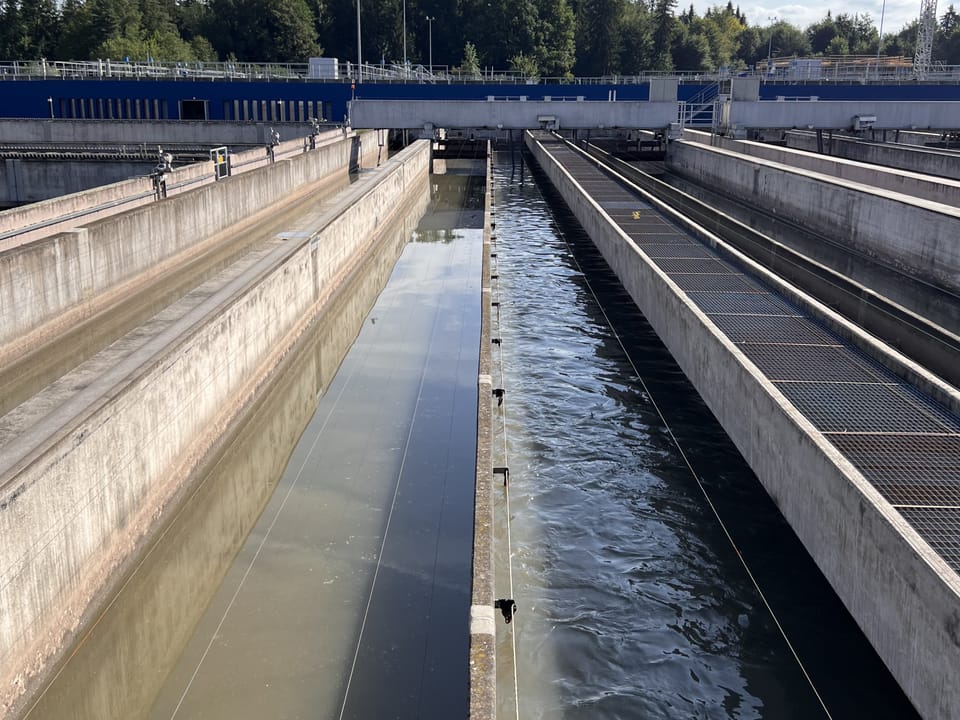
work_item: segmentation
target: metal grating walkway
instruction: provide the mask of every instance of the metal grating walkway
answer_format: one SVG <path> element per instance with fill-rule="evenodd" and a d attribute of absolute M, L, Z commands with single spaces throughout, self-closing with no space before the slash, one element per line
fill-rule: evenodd
<path fill-rule="evenodd" d="M 818 324 L 795 306 L 659 215 L 652 207 L 603 174 L 594 163 L 559 142 L 543 144 L 593 198 L 669 277 L 675 282 L 848 460 L 956 572 L 960 573 L 960 419 Z"/>

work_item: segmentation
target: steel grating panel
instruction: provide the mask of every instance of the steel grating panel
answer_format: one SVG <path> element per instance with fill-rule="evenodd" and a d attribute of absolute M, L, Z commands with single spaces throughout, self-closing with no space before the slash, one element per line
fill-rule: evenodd
<path fill-rule="evenodd" d="M 892 382 L 888 374 L 859 356 L 849 348 L 838 346 L 810 345 L 784 345 L 756 344 L 749 347 L 748 355 L 753 363 L 773 382 L 825 382 L 884 383 Z"/>
<path fill-rule="evenodd" d="M 778 344 L 795 344 L 840 345 L 839 341 L 805 317 L 770 315 L 711 315 L 711 320 L 735 342 L 739 343 Z M 749 348 L 741 348 L 749 355 Z"/>
<path fill-rule="evenodd" d="M 694 247 L 703 247 L 701 244 L 678 232 L 664 232 L 665 228 L 653 229 L 647 231 L 639 230 L 632 227 L 624 229 L 627 235 L 638 244 L 646 245 L 647 244 L 684 244 Z"/>
<path fill-rule="evenodd" d="M 903 385 L 844 383 L 779 383 L 778 388 L 821 432 L 841 432 L 936 433 L 953 432 L 949 421 L 916 394 Z"/>
<path fill-rule="evenodd" d="M 752 290 L 758 293 L 766 292 L 755 283 L 746 278 L 741 274 L 732 272 L 725 274 L 696 274 L 670 273 L 671 278 L 683 291 L 693 291 L 708 290 L 717 291 L 748 292 Z"/>
<path fill-rule="evenodd" d="M 951 568 L 960 574 L 960 509 L 944 508 L 897 508 L 901 515 L 916 529 L 918 533 L 947 563 Z"/>
<path fill-rule="evenodd" d="M 644 244 L 643 249 L 647 256 L 653 259 L 668 258 L 714 258 L 715 254 L 698 244 L 687 241 L 684 243 L 648 243 Z"/>
<path fill-rule="evenodd" d="M 633 217 L 632 214 L 620 214 L 612 212 L 608 213 L 611 217 L 619 226 L 624 231 L 644 230 L 649 232 L 655 229 L 660 232 L 673 232 L 681 234 L 673 225 L 661 219 L 658 221 L 652 218 L 642 216 L 637 218 Z"/>
<path fill-rule="evenodd" d="M 960 573 L 960 420 L 889 373 L 872 360 L 831 335 L 780 296 L 771 293 L 749 276 L 680 274 L 670 271 L 671 277 L 742 350 L 823 433 L 956 571 Z M 682 267 L 671 260 L 719 258 L 710 248 L 668 223 L 650 223 L 657 213 L 637 198 L 639 216 L 621 221 L 622 228 L 662 269 Z M 581 183 L 603 193 L 615 184 L 589 162 L 565 148 L 555 154 Z"/>
<path fill-rule="evenodd" d="M 714 258 L 658 258 L 653 261 L 663 270 L 671 274 L 675 273 L 688 274 L 715 274 L 719 273 L 738 274 L 736 270 L 726 263 Z"/>
<path fill-rule="evenodd" d="M 866 433 L 862 434 L 828 434 L 827 438 L 842 453 L 874 484 L 892 485 L 897 483 L 931 481 L 937 482 L 941 486 L 956 485 L 960 493 L 960 433 L 940 434 L 882 434 Z M 956 502 L 960 505 L 960 494 Z"/>
<path fill-rule="evenodd" d="M 751 314 L 800 316 L 800 311 L 781 298 L 772 294 L 752 292 L 747 293 L 725 292 L 698 291 L 688 292 L 688 296 L 707 314 L 731 314 L 738 315 Z"/>

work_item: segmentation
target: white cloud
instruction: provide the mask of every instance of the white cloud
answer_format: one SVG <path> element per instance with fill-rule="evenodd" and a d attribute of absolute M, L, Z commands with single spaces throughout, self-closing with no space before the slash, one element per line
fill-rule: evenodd
<path fill-rule="evenodd" d="M 882 0 L 862 0 L 854 5 L 838 8 L 836 3 L 825 0 L 813 0 L 807 4 L 762 5 L 750 2 L 734 2 L 734 6 L 738 5 L 750 24 L 756 26 L 766 26 L 770 24 L 770 18 L 786 21 L 803 29 L 825 17 L 829 9 L 835 16 L 839 12 L 850 14 L 869 14 L 875 25 L 879 27 L 882 10 L 884 34 L 896 32 L 919 17 L 920 0 L 887 0 L 885 6 Z M 714 2 L 707 0 L 694 0 L 694 7 L 701 16 L 708 8 L 718 5 L 722 7 L 726 5 L 726 1 Z M 942 16 L 949 3 L 942 0 L 938 9 L 938 16 Z M 680 12 L 689 6 L 689 1 L 680 0 L 677 11 Z"/>

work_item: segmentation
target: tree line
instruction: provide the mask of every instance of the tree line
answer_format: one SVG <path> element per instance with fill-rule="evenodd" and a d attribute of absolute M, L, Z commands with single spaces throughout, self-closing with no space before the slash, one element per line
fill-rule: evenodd
<path fill-rule="evenodd" d="M 708 71 L 749 69 L 768 57 L 876 55 L 881 38 L 869 14 L 831 14 L 803 29 L 782 20 L 762 27 L 752 24 L 731 1 L 698 14 L 692 5 L 677 12 L 676 0 L 459 0 L 406 0 L 407 59 L 427 65 L 430 41 L 436 65 L 461 66 L 470 73 L 487 66 L 543 77 L 632 75 L 647 71 Z M 224 60 L 303 63 L 311 55 L 356 60 L 356 0 L 62 0 L 0 0 L 0 56 L 7 59 L 207 61 Z M 360 0 L 364 62 L 398 62 L 402 58 L 404 0 Z M 934 47 L 934 61 L 960 65 L 960 17 L 951 5 L 939 21 Z M 883 36 L 882 54 L 912 57 L 916 49 L 917 21 Z"/>

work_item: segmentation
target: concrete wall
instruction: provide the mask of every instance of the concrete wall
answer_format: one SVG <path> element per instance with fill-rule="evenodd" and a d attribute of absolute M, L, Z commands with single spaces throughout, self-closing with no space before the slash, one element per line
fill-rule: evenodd
<path fill-rule="evenodd" d="M 494 550 L 494 511 L 492 459 L 493 388 L 492 333 L 491 251 L 495 246 L 495 212 L 491 155 L 486 162 L 486 182 L 483 233 L 481 329 L 478 386 L 477 460 L 475 478 L 475 497 L 470 626 L 470 693 L 469 716 L 472 720 L 495 720 L 497 713 L 496 690 L 496 640 Z"/>
<path fill-rule="evenodd" d="M 409 212 L 398 218 L 348 282 L 339 289 L 298 346 L 280 364 L 258 402 L 224 441 L 228 451 L 212 455 L 213 471 L 201 470 L 203 484 L 193 493 L 193 477 L 185 483 L 192 490 L 161 539 L 114 602 L 106 619 L 100 622 L 96 633 L 87 638 L 53 685 L 45 689 L 35 712 L 39 717 L 102 720 L 106 718 L 140 718 L 151 705 L 231 565 L 236 554 L 265 507 L 307 422 L 316 410 L 316 398 L 325 392 L 418 222 L 429 199 L 423 192 Z M 117 682 L 117 677 L 129 676 L 129 658 L 137 658 L 139 682 Z"/>
<path fill-rule="evenodd" d="M 234 416 L 249 402 L 287 351 L 365 257 L 380 232 L 411 195 L 421 199 L 428 191 L 429 143 L 417 143 L 389 162 L 375 181 L 347 189 L 324 227 L 305 240 L 280 243 L 245 275 L 244 283 L 231 282 L 139 351 L 110 370 L 84 392 L 90 401 L 59 409 L 59 430 L 46 439 L 28 436 L 5 447 L 0 457 L 0 617 L 0 710 L 14 703 L 78 628 L 97 593 L 160 517 L 166 504 Z M 309 175 L 280 163 L 270 168 L 270 175 Z M 230 194 L 235 201 L 246 199 L 245 185 L 237 182 Z M 162 217 L 162 204 L 150 209 Z"/>
<path fill-rule="evenodd" d="M 528 137 L 528 143 L 542 166 L 633 299 L 738 448 L 901 686 L 925 718 L 946 718 L 960 715 L 960 690 L 955 670 L 960 664 L 960 580 L 862 477 L 673 283 L 612 221 L 562 168 Z"/>
<path fill-rule="evenodd" d="M 71 193 L 0 212 L 0 251 L 108 216 L 151 202 L 154 197 L 153 181 L 148 176 L 152 166 L 139 176 L 110 184 L 102 177 L 92 178 L 88 188 Z M 198 184 L 214 182 L 213 165 L 208 161 L 175 168 L 167 177 L 168 197 L 190 189 Z M 268 165 L 271 160 L 263 147 L 232 154 L 231 161 L 233 175 Z M 274 157 L 280 159 L 303 152 L 305 137 L 282 142 L 275 150 Z M 344 136 L 342 130 L 323 132 L 315 141 L 319 147 L 341 140 Z M 57 163 L 48 162 L 48 172 L 55 175 Z M 94 169 L 97 163 L 89 163 Z"/>
<path fill-rule="evenodd" d="M 830 155 L 860 162 L 869 163 L 919 173 L 960 180 L 960 157 L 946 153 L 939 153 L 935 150 L 928 151 L 922 148 L 908 147 L 864 142 L 857 139 L 834 135 L 831 142 L 824 136 L 824 151 Z M 788 147 L 817 152 L 816 134 L 801 131 L 787 131 L 786 138 Z"/>
<path fill-rule="evenodd" d="M 346 173 L 353 149 L 354 138 L 341 138 L 306 154 L 298 141 L 292 141 L 297 147 L 297 154 L 263 168 L 199 187 L 191 191 L 96 221 L 79 228 L 0 253 L 0 357 L 14 350 L 6 346 L 15 343 L 17 347 L 31 343 L 30 331 L 44 329 L 50 331 L 97 311 L 96 298 L 110 289 L 146 273 L 156 273 L 169 262 L 187 252 L 198 252 L 212 235 L 261 210 L 288 198 L 304 187 L 337 173 Z M 92 193 L 90 197 L 65 199 L 51 204 L 47 211 L 64 210 L 75 201 L 79 204 L 137 190 L 137 184 L 123 184 Z M 184 171 L 174 179 L 209 170 L 209 164 L 201 164 L 199 169 Z M 265 152 L 259 149 L 256 162 L 268 165 Z"/>
<path fill-rule="evenodd" d="M 468 128 L 513 129 L 538 128 L 542 126 L 541 118 L 556 118 L 556 127 L 563 129 L 624 128 L 643 128 L 662 129 L 677 120 L 677 102 L 624 101 L 608 102 L 589 101 L 577 102 L 578 88 L 572 85 L 566 98 L 547 101 L 521 101 L 518 96 L 490 101 L 367 100 L 357 99 L 351 103 L 350 117 L 353 127 L 380 128 L 420 129 L 426 126 L 433 128 Z"/>
<path fill-rule="evenodd" d="M 960 227 L 960 209 L 839 180 L 829 176 L 792 168 L 765 160 L 744 157 L 736 153 L 679 139 L 671 144 L 667 161 L 670 169 L 697 182 L 705 183 L 832 238 L 849 243 L 852 247 L 901 269 L 918 278 L 953 291 L 960 290 L 960 244 L 956 240 Z"/>
<path fill-rule="evenodd" d="M 108 160 L 76 161 L 68 160 L 45 160 L 17 158 L 5 159 L 0 167 L 0 207 L 11 207 L 27 203 L 32 203 L 110 183 L 117 183 L 138 175 L 148 175 L 156 165 L 156 161 Z"/>
<path fill-rule="evenodd" d="M 929 175 L 895 170 L 884 167 L 838 158 L 757 142 L 737 140 L 702 131 L 684 130 L 683 139 L 703 144 L 821 174 L 829 175 L 841 179 L 948 205 L 960 206 L 960 182 L 938 178 Z"/>
<path fill-rule="evenodd" d="M 91 143 L 128 144 L 136 148 L 176 143 L 206 145 L 213 147 L 224 145 L 262 145 L 270 142 L 270 128 L 276 128 L 284 139 L 309 135 L 312 127 L 309 123 L 289 122 L 244 122 L 165 120 L 38 120 L 26 122 L 21 119 L 0 119 L 0 144 Z"/>

